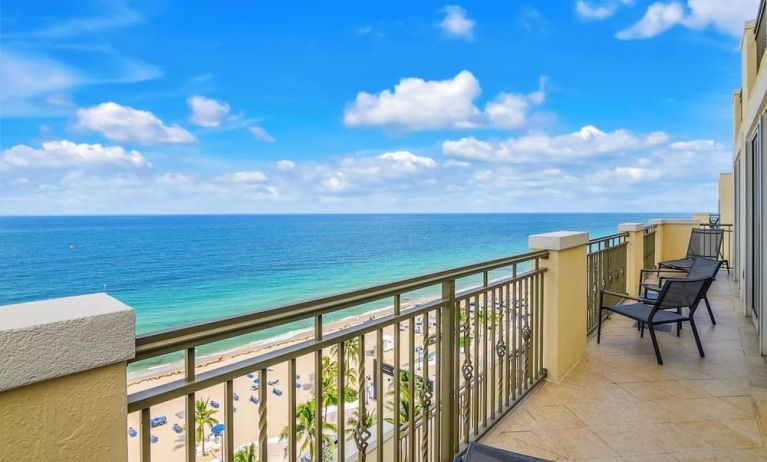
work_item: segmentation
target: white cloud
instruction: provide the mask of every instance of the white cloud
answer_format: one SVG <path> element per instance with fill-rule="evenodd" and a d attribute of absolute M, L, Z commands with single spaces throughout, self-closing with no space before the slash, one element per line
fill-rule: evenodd
<path fill-rule="evenodd" d="M 723 152 L 726 148 L 722 144 L 712 140 L 692 140 L 686 141 L 675 142 L 670 145 L 672 149 L 686 151 L 713 151 L 718 150 Z"/>
<path fill-rule="evenodd" d="M 103 146 L 99 144 L 78 144 L 65 140 L 43 142 L 41 148 L 35 148 L 25 145 L 17 145 L 5 150 L 0 158 L 0 163 L 11 167 L 30 168 L 83 168 L 109 166 L 113 167 L 146 168 L 152 166 L 141 153 L 135 150 L 128 151 L 120 146 Z"/>
<path fill-rule="evenodd" d="M 230 110 L 229 104 L 217 101 L 217 100 L 201 96 L 192 96 L 186 100 L 192 110 L 192 114 L 190 118 L 190 122 L 199 126 L 211 128 L 220 126 L 229 114 Z"/>
<path fill-rule="evenodd" d="M 587 20 L 602 20 L 610 17 L 614 15 L 619 7 L 632 4 L 634 0 L 578 0 L 575 4 L 575 13 L 581 18 Z"/>
<path fill-rule="evenodd" d="M 681 25 L 691 29 L 698 30 L 711 26 L 720 32 L 738 37 L 742 34 L 745 21 L 756 17 L 758 5 L 754 0 L 687 0 L 686 8 L 679 2 L 656 2 L 649 6 L 641 20 L 632 26 L 619 32 L 616 37 L 623 40 L 634 39 L 647 39 L 658 35 L 677 25 Z"/>
<path fill-rule="evenodd" d="M 465 159 L 489 162 L 516 163 L 560 161 L 574 160 L 613 153 L 636 151 L 668 142 L 668 136 L 662 132 L 654 132 L 643 135 L 636 135 L 621 129 L 610 132 L 604 132 L 593 126 L 585 126 L 578 131 L 562 135 L 551 136 L 543 134 L 532 134 L 500 140 L 481 141 L 473 137 L 465 137 L 456 141 L 444 141 L 442 147 L 443 153 L 448 156 Z"/>
<path fill-rule="evenodd" d="M 264 183 L 268 178 L 262 171 L 242 171 L 214 177 L 214 181 L 246 184 L 255 183 Z"/>
<path fill-rule="evenodd" d="M 277 169 L 282 170 L 291 170 L 295 168 L 295 162 L 288 160 L 281 160 L 276 162 L 276 165 Z"/>
<path fill-rule="evenodd" d="M 344 124 L 351 127 L 370 126 L 392 127 L 414 131 L 420 130 L 461 129 L 485 127 L 515 129 L 525 125 L 531 106 L 543 103 L 545 96 L 545 78 L 541 78 L 540 89 L 528 95 L 509 93 L 501 93 L 493 100 L 486 104 L 483 112 L 473 103 L 481 91 L 478 79 L 469 71 L 464 70 L 451 79 L 436 81 L 428 81 L 418 78 L 404 78 L 391 90 L 384 90 L 377 94 L 360 92 L 353 103 L 347 105 L 344 116 Z"/>
<path fill-rule="evenodd" d="M 473 20 L 468 17 L 465 9 L 457 5 L 448 5 L 443 10 L 445 16 L 440 24 L 440 28 L 449 36 L 463 38 L 469 40 L 473 39 L 473 31 L 476 24 Z"/>
<path fill-rule="evenodd" d="M 147 145 L 162 144 L 179 144 L 192 143 L 196 141 L 193 135 L 179 125 L 166 126 L 162 121 L 149 111 L 139 110 L 112 102 L 107 102 L 85 109 L 78 109 L 77 114 L 78 119 L 77 128 L 98 132 L 111 140 L 121 142 L 134 142 Z"/>
<path fill-rule="evenodd" d="M 39 103 L 44 103 L 52 94 L 70 89 L 82 83 L 83 78 L 78 71 L 66 65 L 45 57 L 37 57 L 23 56 L 0 49 L 0 104 L 2 117 L 33 115 L 37 112 L 42 112 L 38 109 Z"/>
<path fill-rule="evenodd" d="M 464 161 L 460 161 L 452 159 L 449 159 L 443 163 L 443 166 L 447 168 L 451 168 L 466 169 L 470 168 L 472 164 L 468 162 Z"/>
<path fill-rule="evenodd" d="M 272 143 L 276 141 L 264 128 L 257 126 L 252 126 L 248 128 L 254 136 L 259 139 L 265 142 Z"/>

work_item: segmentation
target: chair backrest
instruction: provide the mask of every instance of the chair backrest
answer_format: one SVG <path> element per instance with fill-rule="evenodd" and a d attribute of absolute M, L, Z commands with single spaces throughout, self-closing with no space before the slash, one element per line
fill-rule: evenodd
<path fill-rule="evenodd" d="M 698 303 L 701 299 L 710 285 L 713 279 L 710 277 L 696 278 L 687 277 L 683 278 L 669 278 L 665 280 L 652 311 L 651 320 L 657 310 L 665 310 L 689 307 L 691 315 L 697 307 Z"/>
<path fill-rule="evenodd" d="M 700 257 L 695 257 L 686 277 L 691 278 L 715 278 L 723 262 L 717 259 L 713 259 Z"/>
<path fill-rule="evenodd" d="M 708 228 L 706 229 L 693 229 L 691 234 L 687 252 L 687 258 L 703 257 L 713 259 L 719 259 L 723 238 L 724 229 L 718 228 Z"/>

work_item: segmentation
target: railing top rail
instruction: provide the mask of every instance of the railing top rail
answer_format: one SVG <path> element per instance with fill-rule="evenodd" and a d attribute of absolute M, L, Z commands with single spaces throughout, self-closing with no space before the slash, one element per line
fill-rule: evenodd
<path fill-rule="evenodd" d="M 618 233 L 606 236 L 590 239 L 588 242 L 589 245 L 595 244 L 607 241 L 628 237 L 628 233 L 626 232 L 621 232 L 623 233 Z"/>
<path fill-rule="evenodd" d="M 311 318 L 331 312 L 435 285 L 445 280 L 458 279 L 514 265 L 547 258 L 548 251 L 533 251 L 522 254 L 478 263 L 352 291 L 247 313 L 136 336 L 136 355 L 133 362 L 172 352 L 186 349 L 228 338 L 265 329 L 274 326 Z"/>

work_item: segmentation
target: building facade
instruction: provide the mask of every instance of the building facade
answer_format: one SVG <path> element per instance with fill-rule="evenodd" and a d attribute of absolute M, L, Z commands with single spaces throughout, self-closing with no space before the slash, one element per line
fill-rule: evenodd
<path fill-rule="evenodd" d="M 759 336 L 761 354 L 767 354 L 767 337 L 763 333 L 767 327 L 764 309 L 764 301 L 767 296 L 767 217 L 766 191 L 767 165 L 763 159 L 767 148 L 767 62 L 763 60 L 767 46 L 767 16 L 766 1 L 762 0 L 757 18 L 746 23 L 741 43 L 742 65 L 742 87 L 733 93 L 733 117 L 734 121 L 732 199 L 728 198 L 725 175 L 720 182 L 721 191 L 720 212 L 724 223 L 728 203 L 734 203 L 732 218 L 735 227 L 733 247 L 735 273 L 739 283 L 740 297 L 744 304 L 744 314 L 751 317 Z"/>

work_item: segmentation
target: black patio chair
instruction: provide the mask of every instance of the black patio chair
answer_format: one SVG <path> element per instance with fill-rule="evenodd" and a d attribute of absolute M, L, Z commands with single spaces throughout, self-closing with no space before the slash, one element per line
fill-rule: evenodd
<path fill-rule="evenodd" d="M 710 278 L 714 281 L 717 274 L 723 263 L 721 260 L 715 260 L 697 257 L 699 258 L 694 258 L 691 266 L 688 270 L 662 269 L 644 269 L 640 270 L 640 288 L 639 293 L 643 294 L 644 298 L 651 299 L 657 298 L 665 279 L 667 279 L 671 273 L 671 277 L 700 278 Z M 706 291 L 703 295 L 702 300 L 705 304 L 712 324 L 716 326 L 716 321 Z M 645 282 L 645 274 L 657 274 L 658 279 L 657 283 Z M 679 335 L 679 327 L 677 333 Z"/>
<path fill-rule="evenodd" d="M 601 342 L 602 310 L 607 310 L 634 320 L 647 326 L 650 332 L 652 341 L 658 364 L 663 365 L 662 358 L 655 333 L 655 326 L 674 323 L 689 322 L 693 333 L 700 357 L 705 357 L 694 320 L 694 313 L 701 299 L 712 282 L 712 278 L 666 278 L 656 299 L 650 299 L 639 297 L 632 297 L 627 295 L 604 290 L 600 291 L 597 344 Z M 604 305 L 603 300 L 604 295 L 612 295 L 624 300 L 634 300 L 635 303 Z M 681 311 L 684 307 L 689 309 L 686 315 Z"/>
<path fill-rule="evenodd" d="M 503 450 L 473 442 L 471 442 L 463 459 L 459 456 L 454 459 L 454 462 L 548 462 L 547 460 Z"/>
<path fill-rule="evenodd" d="M 659 262 L 658 268 L 663 268 L 681 270 L 689 270 L 694 259 L 699 257 L 708 258 L 714 260 L 719 260 L 721 256 L 721 249 L 723 241 L 724 230 L 720 228 L 702 228 L 698 229 L 692 229 L 685 258 Z"/>

